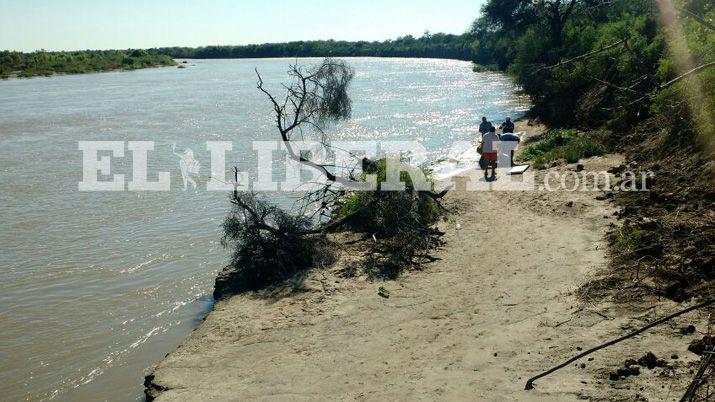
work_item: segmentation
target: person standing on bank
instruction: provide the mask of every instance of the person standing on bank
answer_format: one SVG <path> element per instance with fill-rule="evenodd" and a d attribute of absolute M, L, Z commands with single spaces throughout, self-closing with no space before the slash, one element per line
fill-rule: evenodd
<path fill-rule="evenodd" d="M 504 123 L 500 125 L 499 129 L 501 129 L 503 134 L 510 133 L 514 133 L 515 126 L 513 122 L 511 121 L 510 117 L 506 117 L 506 118 Z"/>
<path fill-rule="evenodd" d="M 479 126 L 479 131 L 481 135 L 488 133 L 493 126 L 492 123 L 487 120 L 487 117 L 482 117 L 482 121 Z"/>
<path fill-rule="evenodd" d="M 482 136 L 481 155 L 485 162 L 484 175 L 485 179 L 489 181 L 489 168 L 491 168 L 491 181 L 496 180 L 496 172 L 498 157 L 498 147 L 500 139 L 496 132 L 496 128 L 492 125 L 488 132 Z"/>
<path fill-rule="evenodd" d="M 516 142 L 516 144 L 511 144 L 511 149 L 509 154 L 511 166 L 514 166 L 514 149 L 520 141 L 520 137 L 514 134 L 515 124 L 511 121 L 510 117 L 506 117 L 505 122 L 498 127 L 502 130 L 502 134 L 500 138 L 501 141 Z M 505 149 L 504 152 L 508 152 Z"/>
<path fill-rule="evenodd" d="M 477 148 L 477 153 L 482 154 L 483 150 L 483 136 L 490 131 L 493 126 L 487 119 L 487 117 L 482 117 L 482 120 L 479 126 L 478 130 L 480 134 L 479 139 L 479 144 Z M 486 161 L 482 155 L 479 160 L 479 164 L 482 169 L 486 169 Z"/>

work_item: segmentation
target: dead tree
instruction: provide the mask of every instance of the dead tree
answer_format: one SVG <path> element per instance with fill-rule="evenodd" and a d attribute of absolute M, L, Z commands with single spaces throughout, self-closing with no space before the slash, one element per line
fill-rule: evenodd
<path fill-rule="evenodd" d="M 279 97 L 268 90 L 263 78 L 256 69 L 257 87 L 266 97 L 272 106 L 277 130 L 288 158 L 319 173 L 323 179 L 317 189 L 308 192 L 300 199 L 304 206 L 297 211 L 285 211 L 250 193 L 238 192 L 237 183 L 231 198 L 233 209 L 224 222 L 224 245 L 233 247 L 232 265 L 234 272 L 228 280 L 229 287 L 239 292 L 266 287 L 305 269 L 329 264 L 314 259 L 331 254 L 335 247 L 327 240 L 325 233 L 344 226 L 379 240 L 369 252 L 380 256 L 376 265 L 389 265 L 394 272 L 400 270 L 396 266 L 416 265 L 428 258 L 428 251 L 438 243 L 437 239 L 442 234 L 431 227 L 441 212 L 435 213 L 435 209 L 443 209 L 438 200 L 446 194 L 447 190 L 437 193 L 405 184 L 406 191 L 390 192 L 375 191 L 365 194 L 348 194 L 350 190 L 371 188 L 372 184 L 355 175 L 354 170 L 363 160 L 348 153 L 348 161 L 341 166 L 334 162 L 317 160 L 306 155 L 297 148 L 296 141 L 314 139 L 323 150 L 337 152 L 331 145 L 326 133 L 328 127 L 333 123 L 349 118 L 351 111 L 351 101 L 348 95 L 348 88 L 355 72 L 343 61 L 326 59 L 314 68 L 305 68 L 295 64 L 288 69 L 289 82 L 282 85 L 283 95 Z M 357 209 L 333 217 L 334 208 L 348 195 L 355 195 Z M 312 215 L 304 213 L 309 204 L 316 208 Z M 313 219 L 316 215 L 328 218 L 327 222 Z"/>
<path fill-rule="evenodd" d="M 290 65 L 288 72 L 290 83 L 281 85 L 285 92 L 284 97 L 277 97 L 268 90 L 262 77 L 256 68 L 257 88 L 270 100 L 275 116 L 275 123 L 283 145 L 289 158 L 320 173 L 327 180 L 319 189 L 309 192 L 299 200 L 303 201 L 302 212 L 310 205 L 316 206 L 313 216 L 329 216 L 336 201 L 343 193 L 344 189 L 364 189 L 366 183 L 354 176 L 353 172 L 361 160 L 348 153 L 352 158 L 352 162 L 339 167 L 331 163 L 312 160 L 295 150 L 294 142 L 298 137 L 302 140 L 309 136 L 318 141 L 325 150 L 340 151 L 333 149 L 325 130 L 332 124 L 347 119 L 351 116 L 352 104 L 348 92 L 349 85 L 354 76 L 354 70 L 343 61 L 327 58 L 319 65 L 312 68 L 305 68 L 296 64 Z M 420 195 L 432 198 L 441 207 L 438 200 L 446 194 L 447 190 L 438 193 L 427 191 L 419 191 Z M 326 228 L 332 228 L 343 223 L 343 220 L 331 222 Z M 244 207 L 240 202 L 234 194 L 234 204 Z M 337 173 L 338 168 L 350 174 L 344 175 Z M 325 229 L 310 229 L 310 234 Z M 269 227 L 270 222 L 263 225 Z"/>
<path fill-rule="evenodd" d="M 321 65 L 315 68 L 307 70 L 295 64 L 290 66 L 288 74 L 292 81 L 289 85 L 282 85 L 286 91 L 284 98 L 280 101 L 265 88 L 263 79 L 257 69 L 255 70 L 258 78 L 257 88 L 268 97 L 272 104 L 275 114 L 275 121 L 283 143 L 290 158 L 317 170 L 326 177 L 328 181 L 348 185 L 355 182 L 355 180 L 338 176 L 331 172 L 326 165 L 314 162 L 296 153 L 291 143 L 297 132 L 302 138 L 307 128 L 312 129 L 320 135 L 320 141 L 325 147 L 329 146 L 324 129 L 332 123 L 349 118 L 351 114 L 352 104 L 347 92 L 349 84 L 354 76 L 354 72 L 344 61 L 325 59 Z"/>
<path fill-rule="evenodd" d="M 269 92 L 261 75 L 256 68 L 257 88 L 270 100 L 275 116 L 275 123 L 281 140 L 287 155 L 290 159 L 319 172 L 326 180 L 319 190 L 310 192 L 300 199 L 303 201 L 303 210 L 310 204 L 318 205 L 317 214 L 325 215 L 340 194 L 339 187 L 347 187 L 359 183 L 353 176 L 343 177 L 335 172 L 337 166 L 326 162 L 315 161 L 305 156 L 295 149 L 294 141 L 305 140 L 308 135 L 327 150 L 330 146 L 325 130 L 333 123 L 350 118 L 351 112 L 351 100 L 348 94 L 348 87 L 355 73 L 344 61 L 326 59 L 319 65 L 312 68 L 305 68 L 296 64 L 290 65 L 288 72 L 290 83 L 281 85 L 286 94 L 280 98 Z M 264 230 L 276 230 L 272 223 L 264 219 L 255 211 L 251 210 L 252 205 L 243 201 L 239 193 L 235 190 L 231 201 L 234 205 L 246 210 L 246 214 Z M 303 230 L 307 234 L 319 231 L 311 228 Z"/>

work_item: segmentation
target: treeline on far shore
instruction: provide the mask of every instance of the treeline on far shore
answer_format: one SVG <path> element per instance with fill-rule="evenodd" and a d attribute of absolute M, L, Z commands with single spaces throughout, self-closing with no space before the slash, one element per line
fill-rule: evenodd
<path fill-rule="evenodd" d="M 304 41 L 296 41 L 284 43 L 271 43 L 254 45 L 232 46 L 210 46 L 194 48 L 184 47 L 168 47 L 147 49 L 149 53 L 155 55 L 166 55 L 177 58 L 215 59 L 220 58 L 261 58 L 284 57 L 398 57 L 439 58 L 463 60 L 473 60 L 477 50 L 477 43 L 474 36 L 470 34 L 455 35 L 451 34 L 425 32 L 422 37 L 404 36 L 393 40 L 379 41 L 358 41 L 354 42 L 330 40 Z"/>
<path fill-rule="evenodd" d="M 76 74 L 117 70 L 133 70 L 143 68 L 176 65 L 175 61 L 170 56 L 150 53 L 144 50 L 93 50 L 58 52 L 50 52 L 42 50 L 30 53 L 25 53 L 13 51 L 0 51 L 0 78 L 19 77 L 48 76 L 56 74 Z"/>
<path fill-rule="evenodd" d="M 409 35 L 386 41 L 358 41 L 354 42 L 330 40 L 302 41 L 235 46 L 177 47 L 152 48 L 145 50 L 92 50 L 61 52 L 40 51 L 29 53 L 10 51 L 0 51 L 0 78 L 17 77 L 47 76 L 59 73 L 72 74 L 116 70 L 130 70 L 149 67 L 175 65 L 174 59 L 268 58 L 279 57 L 390 57 L 439 58 L 474 61 L 477 54 L 478 41 L 473 33 L 467 33 L 460 35 L 425 32 L 420 38 Z"/>

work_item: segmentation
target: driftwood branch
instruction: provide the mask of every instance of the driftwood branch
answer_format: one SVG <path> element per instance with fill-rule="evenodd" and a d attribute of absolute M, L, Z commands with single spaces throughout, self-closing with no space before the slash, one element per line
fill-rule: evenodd
<path fill-rule="evenodd" d="M 526 383 L 525 390 L 530 390 L 534 389 L 534 382 L 539 379 L 567 366 L 580 359 L 597 351 L 621 342 L 638 335 L 654 327 L 680 316 L 699 309 L 715 304 L 715 298 L 690 307 L 655 321 L 637 330 L 619 338 L 607 342 L 583 352 L 559 365 L 548 370 L 529 379 Z"/>

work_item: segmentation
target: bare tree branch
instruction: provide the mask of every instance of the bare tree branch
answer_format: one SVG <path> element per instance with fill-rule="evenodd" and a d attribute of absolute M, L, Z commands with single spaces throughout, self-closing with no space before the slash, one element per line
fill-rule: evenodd
<path fill-rule="evenodd" d="M 612 88 L 626 92 L 643 95 L 629 87 L 622 87 L 590 75 L 587 77 L 596 81 Z"/>
<path fill-rule="evenodd" d="M 698 66 L 675 78 L 661 85 L 657 90 L 662 90 L 667 88 L 673 85 L 683 79 L 691 75 L 699 72 L 708 68 L 715 66 L 715 61 L 711 61 L 711 62 Z"/>
<path fill-rule="evenodd" d="M 549 66 L 545 66 L 538 69 L 533 72 L 532 71 L 532 75 L 543 70 L 548 70 L 555 69 L 574 62 L 581 60 L 587 59 L 597 54 L 602 52 L 616 47 L 624 43 L 627 39 L 623 39 L 618 41 L 587 53 L 565 60 L 553 65 Z"/>

